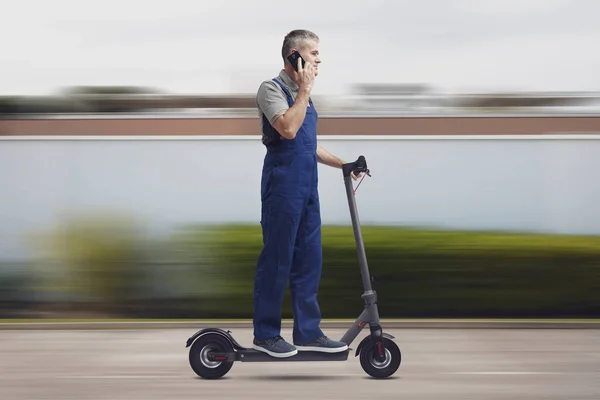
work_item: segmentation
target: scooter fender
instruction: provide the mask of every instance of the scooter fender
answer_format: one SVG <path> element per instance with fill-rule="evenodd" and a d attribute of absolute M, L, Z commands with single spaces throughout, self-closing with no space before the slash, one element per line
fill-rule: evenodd
<path fill-rule="evenodd" d="M 221 336 L 228 340 L 236 350 L 246 349 L 236 341 L 231 334 L 231 332 L 227 330 L 227 331 L 220 328 L 205 328 L 198 331 L 188 338 L 186 342 L 186 348 L 192 345 L 195 340 L 204 335 L 209 334 L 216 334 Z"/>
<path fill-rule="evenodd" d="M 357 347 L 355 354 L 355 357 L 359 355 L 362 348 L 366 346 L 366 344 L 370 342 L 371 341 L 371 337 L 370 336 L 366 336 L 359 344 Z M 389 334 L 384 332 L 383 334 L 382 332 L 382 336 L 391 340 L 393 340 L 395 337 Z"/>

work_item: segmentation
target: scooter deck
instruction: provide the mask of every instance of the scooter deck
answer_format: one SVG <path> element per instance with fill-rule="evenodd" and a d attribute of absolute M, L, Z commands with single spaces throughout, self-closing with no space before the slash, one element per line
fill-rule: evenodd
<path fill-rule="evenodd" d="M 268 354 L 249 348 L 236 351 L 237 357 L 236 356 L 237 361 L 246 362 L 268 362 L 293 361 L 297 362 L 316 361 L 347 361 L 350 350 L 350 348 L 342 352 L 333 353 L 329 353 L 313 351 L 299 351 L 295 356 L 281 358 L 272 356 Z"/>
<path fill-rule="evenodd" d="M 211 353 L 215 360 L 224 360 L 242 362 L 299 362 L 322 361 L 346 361 L 351 350 L 350 348 L 342 352 L 333 353 L 329 353 L 313 351 L 299 351 L 296 355 L 289 357 L 275 357 L 260 351 L 250 348 L 243 348 L 235 350 L 233 353 Z"/>

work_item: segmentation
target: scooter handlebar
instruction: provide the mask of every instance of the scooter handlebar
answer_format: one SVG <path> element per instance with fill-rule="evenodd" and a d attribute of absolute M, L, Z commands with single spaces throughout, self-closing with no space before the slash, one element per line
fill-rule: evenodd
<path fill-rule="evenodd" d="M 342 165 L 343 177 L 349 177 L 353 173 L 358 176 L 360 173 L 365 173 L 370 176 L 370 172 L 368 168 L 367 169 L 367 165 L 364 155 L 360 155 L 356 161 L 348 163 Z"/>

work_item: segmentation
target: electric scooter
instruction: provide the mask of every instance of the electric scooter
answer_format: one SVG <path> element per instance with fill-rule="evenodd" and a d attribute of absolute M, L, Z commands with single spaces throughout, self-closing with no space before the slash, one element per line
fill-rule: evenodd
<path fill-rule="evenodd" d="M 355 199 L 356 190 L 353 186 L 351 174 L 359 175 L 361 173 L 371 176 L 364 156 L 360 156 L 357 160 L 343 165 L 342 170 L 354 232 L 362 278 L 363 288 L 364 310 L 339 340 L 349 346 L 368 323 L 371 335 L 365 337 L 356 348 L 355 357 L 359 356 L 361 366 L 366 373 L 374 378 L 387 378 L 396 372 L 401 362 L 401 351 L 393 340 L 393 336 L 382 331 L 377 304 L 377 297 L 368 268 Z M 277 358 L 251 348 L 244 347 L 235 340 L 231 333 L 220 328 L 207 328 L 198 331 L 187 340 L 185 348 L 191 347 L 189 351 L 189 362 L 194 372 L 199 376 L 206 379 L 218 379 L 227 374 L 235 362 L 254 362 L 347 361 L 351 348 L 339 353 L 328 353 L 313 351 L 299 351 L 295 356 L 284 358 Z"/>

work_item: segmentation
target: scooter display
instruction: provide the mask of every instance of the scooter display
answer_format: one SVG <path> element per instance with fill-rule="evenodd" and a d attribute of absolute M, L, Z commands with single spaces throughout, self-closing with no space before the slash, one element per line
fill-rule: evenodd
<path fill-rule="evenodd" d="M 347 330 L 340 340 L 350 346 L 367 324 L 371 332 L 358 345 L 355 352 L 355 357 L 359 357 L 361 368 L 372 378 L 386 378 L 394 374 L 401 364 L 401 352 L 392 335 L 382 331 L 377 303 L 377 297 L 369 270 L 360 225 L 355 197 L 356 191 L 352 182 L 352 174 L 358 175 L 362 173 L 371 176 L 364 156 L 360 156 L 357 160 L 343 165 L 342 171 L 354 233 L 363 285 L 364 310 Z M 339 353 L 329 353 L 313 351 L 299 351 L 295 356 L 284 358 L 277 358 L 251 348 L 246 347 L 237 342 L 230 331 L 219 328 L 206 328 L 198 331 L 188 338 L 186 345 L 189 349 L 189 362 L 192 369 L 198 376 L 207 379 L 217 379 L 227 375 L 235 362 L 303 362 L 347 361 L 351 348 Z"/>

